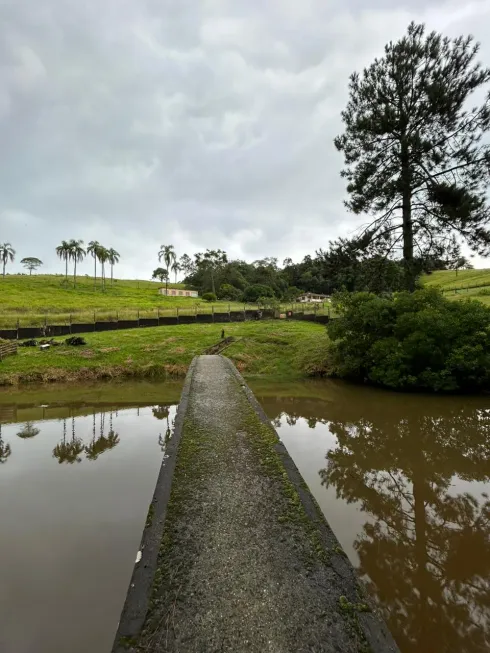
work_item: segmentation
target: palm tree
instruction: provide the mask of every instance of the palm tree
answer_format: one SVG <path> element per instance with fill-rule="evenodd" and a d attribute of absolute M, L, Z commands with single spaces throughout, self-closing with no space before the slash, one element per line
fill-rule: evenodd
<path fill-rule="evenodd" d="M 110 248 L 107 253 L 108 253 L 108 262 L 110 263 L 111 269 L 111 287 L 113 284 L 113 266 L 119 262 L 120 255 L 115 249 L 111 248 Z"/>
<path fill-rule="evenodd" d="M 159 250 L 158 257 L 160 263 L 163 258 L 165 264 L 168 276 L 170 265 L 176 260 L 176 256 L 173 245 L 161 245 L 160 252 Z M 167 275 L 166 284 L 166 296 L 168 293 L 168 277 Z"/>
<path fill-rule="evenodd" d="M 175 274 L 175 283 L 177 283 L 177 276 L 178 274 L 181 270 L 182 269 L 178 261 L 177 262 L 176 258 L 172 264 L 171 269 Z"/>
<path fill-rule="evenodd" d="M 70 248 L 70 257 L 74 262 L 74 287 L 76 287 L 76 270 L 77 262 L 82 262 L 86 254 L 86 253 L 82 246 L 83 244 L 83 240 L 76 240 L 72 239 L 69 244 Z"/>
<path fill-rule="evenodd" d="M 104 246 L 99 246 L 97 254 L 98 259 L 101 265 L 101 272 L 102 286 L 105 290 L 105 264 L 108 260 L 108 251 Z"/>
<path fill-rule="evenodd" d="M 15 251 L 10 243 L 6 242 L 7 243 L 0 244 L 0 258 L 3 264 L 3 277 L 5 277 L 5 271 L 6 265 L 9 261 L 13 263 L 15 256 L 16 252 Z"/>
<path fill-rule="evenodd" d="M 63 240 L 61 244 L 56 247 L 56 251 L 59 258 L 65 261 L 65 282 L 68 283 L 68 262 L 71 256 L 71 247 L 70 242 Z"/>
<path fill-rule="evenodd" d="M 90 241 L 87 248 L 86 252 L 91 255 L 94 259 L 94 290 L 96 287 L 96 273 L 97 265 L 98 251 L 101 246 L 98 241 Z"/>

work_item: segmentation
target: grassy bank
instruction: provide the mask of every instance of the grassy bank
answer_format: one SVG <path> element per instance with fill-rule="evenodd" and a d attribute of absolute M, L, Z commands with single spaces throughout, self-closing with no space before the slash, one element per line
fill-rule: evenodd
<path fill-rule="evenodd" d="M 184 376 L 192 358 L 218 342 L 224 327 L 226 336 L 232 336 L 237 339 L 224 352 L 237 366 L 242 373 L 248 376 L 267 376 L 273 378 L 298 378 L 302 376 L 302 352 L 321 337 L 325 337 L 325 328 L 311 323 L 273 321 L 254 322 L 212 325 L 186 325 L 85 334 L 87 346 L 75 347 L 65 346 L 53 347 L 48 351 L 41 351 L 37 348 L 20 347 L 16 356 L 9 357 L 0 362 L 0 385 L 14 385 L 32 382 L 59 382 L 86 381 L 116 378 L 159 378 Z"/>

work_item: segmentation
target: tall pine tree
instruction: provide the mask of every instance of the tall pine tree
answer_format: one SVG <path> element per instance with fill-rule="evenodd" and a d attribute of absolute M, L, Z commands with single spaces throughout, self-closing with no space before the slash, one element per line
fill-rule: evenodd
<path fill-rule="evenodd" d="M 455 245 L 455 237 L 467 243 L 473 251 L 483 255 L 490 253 L 489 209 L 486 194 L 490 173 L 490 146 L 484 142 L 484 135 L 490 128 L 490 93 L 486 95 L 481 105 L 469 109 L 466 102 L 474 91 L 482 92 L 490 77 L 490 69 L 484 68 L 475 60 L 480 46 L 470 37 L 451 40 L 433 32 L 426 35 L 424 25 L 410 23 L 407 35 L 397 42 L 387 44 L 383 57 L 374 61 L 361 75 L 354 73 L 350 79 L 348 104 L 342 115 L 346 131 L 334 140 L 336 148 L 343 153 L 346 166 L 342 173 L 348 182 L 346 207 L 356 214 L 369 213 L 372 217 L 370 224 L 361 231 L 356 241 L 366 252 L 394 255 L 401 250 L 405 263 L 407 288 L 414 288 L 417 267 L 414 261 L 435 256 Z"/>

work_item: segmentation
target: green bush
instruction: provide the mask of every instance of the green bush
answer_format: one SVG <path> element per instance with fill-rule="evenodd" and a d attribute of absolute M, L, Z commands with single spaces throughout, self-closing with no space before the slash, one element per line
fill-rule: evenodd
<path fill-rule="evenodd" d="M 448 392 L 481 390 L 490 386 L 490 309 L 478 302 L 472 301 L 453 302 L 444 298 L 437 289 L 421 289 L 411 294 L 406 292 L 396 294 L 389 298 L 382 298 L 369 293 L 341 294 L 334 298 L 333 306 L 341 317 L 329 323 L 328 370 L 330 375 L 369 382 L 396 389 L 419 389 Z"/>
<path fill-rule="evenodd" d="M 243 299 L 247 302 L 257 302 L 258 299 L 262 297 L 274 297 L 274 293 L 273 289 L 269 286 L 264 285 L 260 284 L 254 284 L 247 286 L 243 294 Z"/>
<path fill-rule="evenodd" d="M 212 302 L 217 300 L 216 294 L 212 292 L 207 292 L 203 294 L 202 297 L 203 300 L 208 302 Z"/>
<path fill-rule="evenodd" d="M 230 284 L 225 284 L 221 285 L 218 291 L 218 298 L 222 300 L 236 301 L 240 301 L 244 293 L 239 289 Z"/>

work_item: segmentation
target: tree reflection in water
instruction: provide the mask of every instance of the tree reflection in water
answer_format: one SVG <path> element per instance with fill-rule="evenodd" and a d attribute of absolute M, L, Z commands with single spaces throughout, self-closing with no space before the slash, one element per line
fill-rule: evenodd
<path fill-rule="evenodd" d="M 170 406 L 160 405 L 151 409 L 154 417 L 159 420 L 166 419 L 166 428 L 164 437 L 160 432 L 158 438 L 158 442 L 160 446 L 162 452 L 165 453 L 167 446 L 172 434 L 173 428 L 175 421 L 172 422 L 172 428 L 170 425 L 169 414 L 170 416 Z"/>
<path fill-rule="evenodd" d="M 53 457 L 57 458 L 59 464 L 66 463 L 71 464 L 75 463 L 80 463 L 82 459 L 80 456 L 84 449 L 83 443 L 81 439 L 75 437 L 75 420 L 73 416 L 72 421 L 72 437 L 71 441 L 66 442 L 67 420 L 63 418 L 63 431 L 62 442 L 57 445 L 53 450 Z"/>
<path fill-rule="evenodd" d="M 456 480 L 488 482 L 490 478 L 490 409 L 466 408 L 459 400 L 452 409 L 446 401 L 443 412 L 438 412 L 435 399 L 435 410 L 416 409 L 413 401 L 405 409 L 389 410 L 380 405 L 350 406 L 348 417 L 332 414 L 328 429 L 337 437 L 337 445 L 327 455 L 327 467 L 320 471 L 322 484 L 336 488 L 337 496 L 349 502 L 360 502 L 362 510 L 370 517 L 354 544 L 360 559 L 360 574 L 367 577 L 368 589 L 378 602 L 403 653 L 481 652 L 490 650 L 490 503 L 486 494 L 457 493 L 450 488 Z"/>
<path fill-rule="evenodd" d="M 2 426 L 0 423 L 0 464 L 2 464 L 6 463 L 11 454 L 11 449 L 10 444 L 4 442 L 3 438 L 2 437 Z"/>
<path fill-rule="evenodd" d="M 24 426 L 17 434 L 18 437 L 24 439 L 29 439 L 36 436 L 40 433 L 40 429 L 34 426 L 32 422 L 27 421 Z"/>
<path fill-rule="evenodd" d="M 113 413 L 110 412 L 109 430 L 107 436 L 105 436 L 105 414 L 103 411 L 100 415 L 100 431 L 98 439 L 95 436 L 95 412 L 94 416 L 93 436 L 91 444 L 84 448 L 85 453 L 88 460 L 95 460 L 103 453 L 116 447 L 120 441 L 119 436 L 113 429 Z"/>

